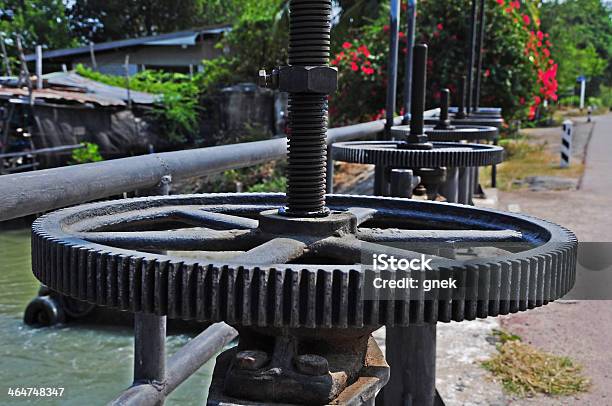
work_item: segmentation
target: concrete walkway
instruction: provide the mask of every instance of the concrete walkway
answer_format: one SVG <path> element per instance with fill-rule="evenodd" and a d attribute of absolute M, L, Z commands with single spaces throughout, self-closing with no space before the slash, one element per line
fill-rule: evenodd
<path fill-rule="evenodd" d="M 522 337 L 526 341 L 543 350 L 568 357 L 584 366 L 584 372 L 591 380 L 593 385 L 590 392 L 567 398 L 555 398 L 539 396 L 532 399 L 510 400 L 510 404 L 523 405 L 612 405 L 612 308 L 612 300 L 558 301 L 542 308 L 502 318 L 501 323 L 504 328 Z M 612 114 L 594 117 L 594 130 L 587 150 L 584 175 L 578 191 L 500 193 L 500 208 L 505 209 L 509 204 L 519 205 L 522 212 L 553 221 L 573 230 L 581 242 L 612 242 Z"/>

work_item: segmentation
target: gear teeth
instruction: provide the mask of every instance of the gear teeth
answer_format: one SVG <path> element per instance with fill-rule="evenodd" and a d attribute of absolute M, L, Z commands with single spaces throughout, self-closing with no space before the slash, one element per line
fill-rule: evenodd
<path fill-rule="evenodd" d="M 491 265 L 479 265 L 477 274 L 478 280 L 478 298 L 476 308 L 476 313 L 477 317 L 482 318 L 486 318 L 489 313 L 489 299 L 490 295 L 491 283 Z"/>
<path fill-rule="evenodd" d="M 421 167 L 474 167 L 491 165 L 500 163 L 503 159 L 503 148 L 496 146 L 481 144 L 450 143 L 434 142 L 434 149 L 430 150 L 401 149 L 397 147 L 401 143 L 390 141 L 356 141 L 336 143 L 332 146 L 332 156 L 334 160 L 364 164 L 370 164 L 394 167 L 416 168 Z"/>
<path fill-rule="evenodd" d="M 498 316 L 500 311 L 501 295 L 501 272 L 502 264 L 497 264 L 493 263 L 489 265 L 489 279 L 490 277 L 489 291 L 487 296 L 488 300 L 486 305 L 487 309 L 485 310 L 487 315 L 494 316 Z"/>

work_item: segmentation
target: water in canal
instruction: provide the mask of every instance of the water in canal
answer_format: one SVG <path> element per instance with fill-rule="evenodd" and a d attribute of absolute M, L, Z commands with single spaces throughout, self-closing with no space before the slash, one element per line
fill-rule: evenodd
<path fill-rule="evenodd" d="M 106 404 L 131 383 L 133 355 L 133 338 L 130 328 L 80 326 L 72 324 L 58 327 L 34 329 L 23 324 L 22 319 L 25 306 L 36 294 L 39 285 L 30 271 L 30 238 L 28 229 L 10 231 L 0 231 L 0 405 L 44 404 L 79 405 Z M 167 401 L 167 405 L 203 405 L 210 380 L 213 366 L 210 362 L 179 388 Z M 8 394 L 9 387 L 65 387 L 63 398 L 10 398 Z M 183 335 L 168 336 L 167 342 L 168 354 L 173 353 L 191 338 Z"/>

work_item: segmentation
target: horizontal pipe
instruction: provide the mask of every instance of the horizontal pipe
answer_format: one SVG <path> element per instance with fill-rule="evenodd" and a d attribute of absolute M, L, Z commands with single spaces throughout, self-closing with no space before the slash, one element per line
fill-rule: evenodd
<path fill-rule="evenodd" d="M 0 154 L 0 159 L 6 159 L 15 157 L 41 155 L 61 152 L 72 151 L 78 149 L 84 148 L 84 144 L 75 144 L 73 145 L 67 145 L 56 147 L 45 148 L 26 151 L 15 152 L 9 153 Z"/>
<path fill-rule="evenodd" d="M 269 140 L 145 155 L 99 162 L 0 176 L 0 221 L 21 217 L 111 196 L 140 189 L 154 188 L 164 176 L 170 175 L 173 180 L 184 179 L 213 174 L 232 169 L 236 169 L 285 158 L 287 149 L 287 138 L 277 138 Z M 330 129 L 328 133 L 328 144 L 371 136 L 385 129 L 383 120 Z M 397 117 L 394 124 L 400 124 L 402 117 Z M 434 115 L 436 110 L 432 110 L 429 115 Z"/>
<path fill-rule="evenodd" d="M 164 399 L 235 338 L 238 336 L 238 331 L 224 323 L 215 323 L 191 340 L 174 354 L 168 361 L 165 383 L 158 384 L 142 384 L 133 386 L 124 391 L 119 397 L 108 404 L 114 406 L 143 405 L 156 405 L 163 404 Z"/>

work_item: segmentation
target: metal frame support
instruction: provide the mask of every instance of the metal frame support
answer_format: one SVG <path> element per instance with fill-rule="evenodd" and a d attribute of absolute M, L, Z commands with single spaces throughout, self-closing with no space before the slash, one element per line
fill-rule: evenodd
<path fill-rule="evenodd" d="M 155 386 L 161 386 L 165 385 L 166 375 L 166 352 L 165 345 L 167 321 L 166 316 L 161 316 L 139 313 L 135 313 L 134 318 L 134 385 L 143 384 L 149 384 Z M 154 191 L 156 195 L 169 195 L 171 190 L 171 185 L 172 177 L 164 174 Z M 161 396 L 156 405 L 163 405 L 165 399 Z"/>
<path fill-rule="evenodd" d="M 436 324 L 413 326 L 408 328 L 398 327 L 386 327 L 386 359 L 391 369 L 390 379 L 377 398 L 376 402 L 377 406 L 394 406 L 398 405 L 415 406 L 435 406 L 439 401 L 436 396 L 435 381 L 436 349 Z"/>
<path fill-rule="evenodd" d="M 459 169 L 457 168 L 448 167 L 447 170 L 446 181 L 441 185 L 440 192 L 446 198 L 448 203 L 458 203 Z"/>
<path fill-rule="evenodd" d="M 405 65 L 404 88 L 403 87 L 404 97 L 403 104 L 404 112 L 402 124 L 408 124 L 410 120 L 411 94 L 412 90 L 412 83 L 413 49 L 415 42 L 416 19 L 417 5 L 417 0 L 408 0 L 406 20 L 406 28 L 407 48 L 405 60 Z"/>
<path fill-rule="evenodd" d="M 465 167 L 463 168 L 459 168 L 458 183 L 458 203 L 463 204 L 470 204 L 470 200 L 471 178 L 470 174 L 471 172 L 471 168 Z"/>
<path fill-rule="evenodd" d="M 396 103 L 397 89 L 397 72 L 399 44 L 398 40 L 399 34 L 400 0 L 391 0 L 390 13 L 390 43 L 389 50 L 388 73 L 388 79 L 386 105 L 386 118 L 385 131 L 383 135 L 385 140 L 390 140 L 390 130 L 394 123 L 394 115 Z"/>

